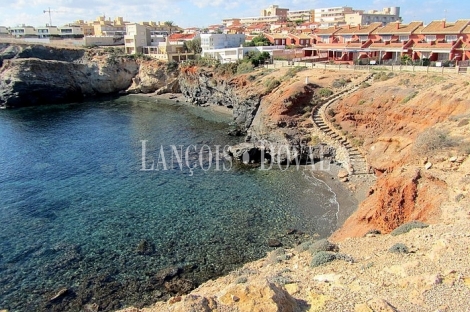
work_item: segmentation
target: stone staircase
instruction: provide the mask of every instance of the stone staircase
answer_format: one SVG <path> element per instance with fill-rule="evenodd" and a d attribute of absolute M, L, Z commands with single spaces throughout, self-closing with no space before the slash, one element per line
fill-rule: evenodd
<path fill-rule="evenodd" d="M 327 111 L 330 105 L 342 98 L 351 94 L 359 89 L 363 83 L 372 81 L 373 74 L 370 74 L 363 80 L 356 84 L 352 85 L 341 91 L 330 96 L 320 104 L 314 107 L 312 111 L 312 119 L 317 128 L 322 132 L 345 148 L 348 154 L 349 162 L 349 168 L 345 168 L 352 174 L 359 175 L 370 174 L 367 161 L 362 152 L 349 141 L 340 131 L 336 129 L 327 116 Z"/>

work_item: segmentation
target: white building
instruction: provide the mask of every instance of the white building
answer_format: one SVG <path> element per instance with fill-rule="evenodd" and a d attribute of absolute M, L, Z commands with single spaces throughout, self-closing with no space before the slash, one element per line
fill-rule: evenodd
<path fill-rule="evenodd" d="M 299 20 L 303 22 L 308 21 L 310 21 L 311 11 L 312 10 L 299 10 L 295 11 L 288 11 L 287 16 L 288 19 L 292 21 L 299 21 Z"/>
<path fill-rule="evenodd" d="M 84 32 L 82 28 L 82 27 L 74 25 L 64 25 L 66 26 L 59 27 L 58 30 L 59 34 L 61 38 L 80 38 L 84 37 Z"/>
<path fill-rule="evenodd" d="M 353 26 L 360 25 L 370 25 L 371 23 L 380 22 L 385 26 L 387 24 L 392 22 L 401 21 L 400 12 L 400 7 L 389 7 L 384 9 L 381 11 L 373 10 L 365 12 L 363 11 L 357 11 L 353 13 L 346 13 L 345 16 L 346 23 Z"/>
<path fill-rule="evenodd" d="M 55 26 L 46 26 L 44 27 L 39 27 L 36 29 L 38 38 L 48 38 L 52 36 L 57 36 L 59 35 L 59 31 L 57 27 Z"/>
<path fill-rule="evenodd" d="M 8 28 L 4 26 L 0 26 L 0 37 L 4 37 L 9 35 L 10 33 Z"/>
<path fill-rule="evenodd" d="M 315 22 L 320 23 L 321 27 L 325 27 L 325 28 L 337 25 L 342 25 L 346 24 L 345 15 L 347 13 L 354 13 L 352 7 L 348 7 L 344 6 L 345 7 L 337 7 L 323 8 L 315 9 L 312 15 L 311 22 Z"/>
<path fill-rule="evenodd" d="M 245 34 L 201 34 L 201 44 L 202 52 L 209 50 L 240 47 L 245 41 Z"/>
<path fill-rule="evenodd" d="M 284 50 L 286 46 L 258 46 L 254 47 L 246 47 L 226 48 L 216 49 L 203 51 L 201 55 L 204 57 L 211 58 L 219 60 L 221 64 L 235 62 L 243 59 L 245 55 L 249 52 L 254 51 L 262 53 L 263 52 L 268 52 L 271 56 L 273 53 L 273 51 Z"/>
<path fill-rule="evenodd" d="M 33 38 L 37 37 L 37 34 L 35 28 L 31 26 L 27 26 L 23 25 L 22 26 L 10 28 L 10 32 L 13 37 L 20 38 Z"/>

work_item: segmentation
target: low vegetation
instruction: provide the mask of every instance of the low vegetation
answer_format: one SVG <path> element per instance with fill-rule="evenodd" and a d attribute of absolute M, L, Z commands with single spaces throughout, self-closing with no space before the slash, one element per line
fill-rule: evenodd
<path fill-rule="evenodd" d="M 411 221 L 411 222 L 403 224 L 402 225 L 398 227 L 390 233 L 393 236 L 401 235 L 410 231 L 417 228 L 420 229 L 428 227 L 428 225 L 422 222 L 418 221 Z"/>
<path fill-rule="evenodd" d="M 394 253 L 409 253 L 409 249 L 408 248 L 405 244 L 401 243 L 395 243 L 389 250 L 389 252 Z"/>
<path fill-rule="evenodd" d="M 264 84 L 266 88 L 266 92 L 269 93 L 271 92 L 281 84 L 281 82 L 279 80 L 275 79 L 271 80 L 266 80 Z"/>
<path fill-rule="evenodd" d="M 318 95 L 322 97 L 327 97 L 332 95 L 333 93 L 333 91 L 327 88 L 322 88 L 318 91 Z"/>
<path fill-rule="evenodd" d="M 419 134 L 414 143 L 413 149 L 416 155 L 423 156 L 428 155 L 434 152 L 456 147 L 460 144 L 460 140 L 449 135 L 448 131 L 439 129 L 431 129 L 426 130 Z"/>
<path fill-rule="evenodd" d="M 333 261 L 336 260 L 336 255 L 333 253 L 324 251 L 320 251 L 314 255 L 310 264 L 311 267 L 317 267 L 322 265 Z"/>
<path fill-rule="evenodd" d="M 310 245 L 309 250 L 312 254 L 314 254 L 321 251 L 332 251 L 336 252 L 339 250 L 338 246 L 332 243 L 331 243 L 326 239 L 322 239 L 315 242 Z"/>

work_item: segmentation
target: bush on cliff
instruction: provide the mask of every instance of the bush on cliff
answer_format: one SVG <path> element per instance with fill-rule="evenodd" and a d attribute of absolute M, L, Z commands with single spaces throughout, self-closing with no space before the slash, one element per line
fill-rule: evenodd
<path fill-rule="evenodd" d="M 266 92 L 269 93 L 271 92 L 281 84 L 282 83 L 278 80 L 275 79 L 271 80 L 266 80 L 264 84 L 266 88 Z"/>
<path fill-rule="evenodd" d="M 427 129 L 418 135 L 417 139 L 414 143 L 413 149 L 417 155 L 424 156 L 443 149 L 455 147 L 459 145 L 459 140 L 450 136 L 448 131 L 443 130 L 431 129 Z"/>
<path fill-rule="evenodd" d="M 253 64 L 248 62 L 243 62 L 237 66 L 237 74 L 243 74 L 252 72 L 254 68 Z"/>
<path fill-rule="evenodd" d="M 402 243 L 396 243 L 396 244 L 392 246 L 389 250 L 389 252 L 394 253 L 408 253 L 409 251 L 407 246 Z"/>
<path fill-rule="evenodd" d="M 318 95 L 322 97 L 327 97 L 332 95 L 333 93 L 334 92 L 327 88 L 322 88 L 318 91 Z"/>
<path fill-rule="evenodd" d="M 332 253 L 324 251 L 320 251 L 314 255 L 310 264 L 311 267 L 317 267 L 322 265 L 333 261 L 336 259 L 336 255 Z"/>
<path fill-rule="evenodd" d="M 321 251 L 331 251 L 336 252 L 339 250 L 338 246 L 332 243 L 331 243 L 326 239 L 322 239 L 313 243 L 309 248 L 310 252 L 313 254 L 317 253 Z"/>
<path fill-rule="evenodd" d="M 406 233 L 412 230 L 412 229 L 419 228 L 419 229 L 428 227 L 428 225 L 419 221 L 411 221 L 411 222 L 403 224 L 398 227 L 390 233 L 393 237 L 394 236 Z"/>

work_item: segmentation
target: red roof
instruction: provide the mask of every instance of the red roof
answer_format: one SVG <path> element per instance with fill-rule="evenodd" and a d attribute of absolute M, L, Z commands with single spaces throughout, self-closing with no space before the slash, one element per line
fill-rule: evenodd
<path fill-rule="evenodd" d="M 184 34 L 174 33 L 176 34 L 171 34 L 169 37 L 169 41 L 178 41 L 191 40 L 195 38 L 196 34 L 192 33 L 193 34 Z"/>

